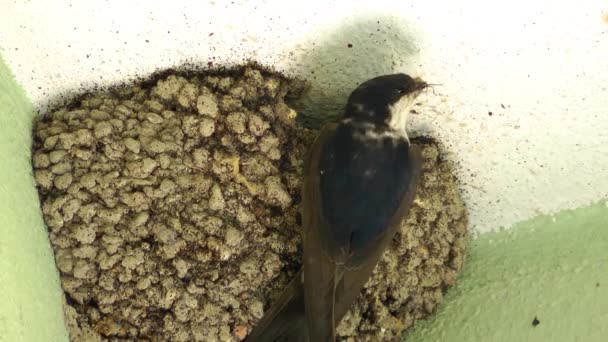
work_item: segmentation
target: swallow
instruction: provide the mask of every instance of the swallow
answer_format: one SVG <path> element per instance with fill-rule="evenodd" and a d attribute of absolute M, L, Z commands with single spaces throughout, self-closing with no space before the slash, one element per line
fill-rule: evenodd
<path fill-rule="evenodd" d="M 356 298 L 371 275 L 373 270 L 407 214 L 413 201 L 421 169 L 421 152 L 411 145 L 406 130 L 407 118 L 418 94 L 429 85 L 420 79 L 403 74 L 392 74 L 373 78 L 359 85 L 350 95 L 340 120 L 324 127 L 310 149 L 305 163 L 302 192 L 303 266 L 246 340 L 250 342 L 306 341 L 335 342 L 335 329 Z"/>

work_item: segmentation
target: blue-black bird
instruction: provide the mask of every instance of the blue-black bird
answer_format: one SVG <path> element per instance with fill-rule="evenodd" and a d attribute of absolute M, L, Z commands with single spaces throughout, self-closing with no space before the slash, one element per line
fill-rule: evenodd
<path fill-rule="evenodd" d="M 298 341 L 333 342 L 335 338 L 335 328 L 360 292 L 406 215 L 413 200 L 421 168 L 420 152 L 410 144 L 406 131 L 406 120 L 416 97 L 428 84 L 404 74 L 392 74 L 373 78 L 359 85 L 350 95 L 342 117 L 339 122 L 326 125 L 310 149 L 305 166 L 302 193 L 303 257 L 303 270 L 295 277 L 245 341 Z"/>

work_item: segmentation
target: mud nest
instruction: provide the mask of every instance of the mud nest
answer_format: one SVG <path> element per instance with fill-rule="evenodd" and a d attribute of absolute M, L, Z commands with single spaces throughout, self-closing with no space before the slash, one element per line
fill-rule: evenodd
<path fill-rule="evenodd" d="M 250 66 L 224 73 L 190 76 L 168 75 L 148 83 L 84 97 L 74 105 L 43 116 L 35 123 L 33 165 L 42 207 L 66 297 L 65 312 L 72 341 L 241 341 L 252 329 L 300 266 L 302 256 L 298 208 L 303 158 L 316 133 L 296 125 L 296 112 L 285 103 L 285 97 L 300 92 L 299 83 Z M 441 302 L 446 288 L 454 283 L 463 263 L 466 234 L 466 215 L 450 165 L 441 158 L 440 147 L 430 139 L 412 139 L 424 152 L 424 172 L 414 205 L 406 221 L 361 294 L 337 330 L 341 340 L 372 341 L 393 340 L 414 322 L 432 313 Z"/>

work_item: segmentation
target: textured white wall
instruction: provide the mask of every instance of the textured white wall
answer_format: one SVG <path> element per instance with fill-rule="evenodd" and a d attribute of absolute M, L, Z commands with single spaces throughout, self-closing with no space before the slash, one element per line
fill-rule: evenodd
<path fill-rule="evenodd" d="M 536 215 L 574 207 L 608 197 L 608 34 L 607 1 L 578 0 L 496 1 L 471 0 L 451 1 L 208 1 L 81 1 L 47 0 L 19 1 L 0 0 L 0 45 L 4 57 L 36 106 L 42 110 L 67 94 L 123 82 L 158 70 L 185 64 L 227 66 L 251 59 L 279 70 L 309 79 L 315 87 L 307 104 L 307 113 L 329 114 L 338 109 L 347 95 L 358 82 L 377 74 L 402 71 L 425 78 L 429 82 L 442 84 L 421 98 L 422 105 L 410 124 L 413 131 L 429 133 L 443 141 L 457 166 L 474 231 L 481 232 L 509 225 Z"/>

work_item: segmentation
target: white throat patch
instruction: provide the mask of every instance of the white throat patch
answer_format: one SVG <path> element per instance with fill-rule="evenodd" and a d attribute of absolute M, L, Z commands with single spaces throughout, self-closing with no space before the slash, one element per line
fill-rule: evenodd
<path fill-rule="evenodd" d="M 392 105 L 389 106 L 390 116 L 387 123 L 389 127 L 399 134 L 406 138 L 409 141 L 406 130 L 408 116 L 415 102 L 416 97 L 420 94 L 418 91 L 408 94 Z"/>

